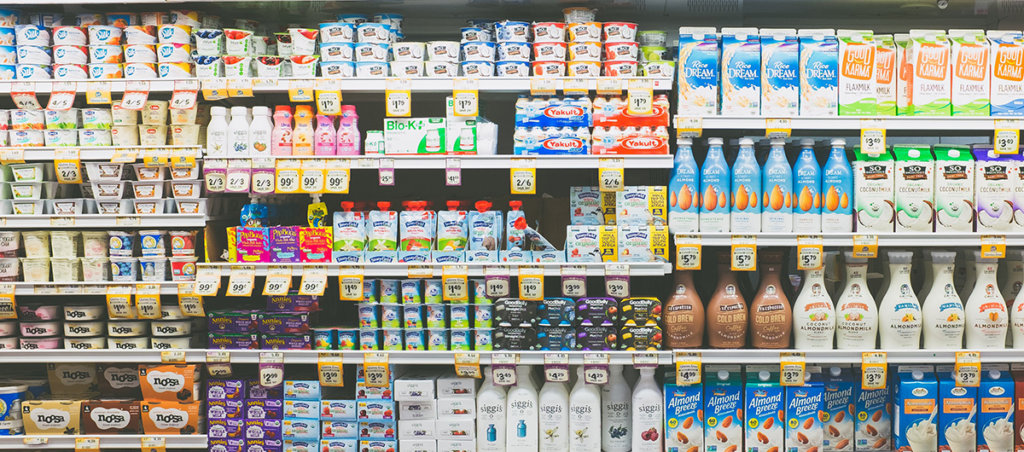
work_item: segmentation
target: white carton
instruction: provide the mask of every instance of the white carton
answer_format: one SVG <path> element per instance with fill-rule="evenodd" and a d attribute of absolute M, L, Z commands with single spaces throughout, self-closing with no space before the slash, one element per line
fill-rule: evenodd
<path fill-rule="evenodd" d="M 396 379 L 395 384 L 394 400 L 399 402 L 410 401 L 431 401 L 435 399 L 435 387 L 437 376 L 427 375 L 409 375 Z"/>
<path fill-rule="evenodd" d="M 448 374 L 437 379 L 437 398 L 456 397 L 471 397 L 475 398 L 476 394 L 476 387 L 477 379 L 460 377 L 453 374 Z"/>
<path fill-rule="evenodd" d="M 466 418 L 476 418 L 476 404 L 475 399 L 467 397 L 446 397 L 437 400 L 436 405 L 437 413 L 437 417 L 441 419 L 446 419 L 455 418 L 459 419 Z"/>
<path fill-rule="evenodd" d="M 990 65 L 991 81 L 990 99 L 992 116 L 1024 116 L 1024 60 L 1024 35 L 1019 31 L 1005 31 L 989 30 L 986 34 L 991 43 Z"/>
<path fill-rule="evenodd" d="M 837 35 L 839 46 L 839 79 L 838 84 L 839 116 L 874 116 L 877 111 L 877 96 L 875 72 L 875 46 L 873 32 L 869 30 L 838 30 Z"/>
<path fill-rule="evenodd" d="M 757 28 L 722 28 L 722 54 L 721 113 L 725 115 L 748 116 L 756 116 L 760 114 L 761 100 L 761 54 L 760 41 Z"/>
<path fill-rule="evenodd" d="M 991 81 L 989 67 L 990 46 L 983 30 L 955 30 L 948 30 L 951 46 L 952 80 L 951 100 L 952 106 L 952 116 L 988 116 L 990 112 L 990 85 Z"/>
<path fill-rule="evenodd" d="M 444 419 L 435 421 L 436 429 L 436 438 L 440 440 L 475 440 L 475 419 Z"/>
<path fill-rule="evenodd" d="M 897 95 L 896 82 L 896 46 L 892 35 L 875 35 L 876 49 L 875 64 L 876 72 L 877 112 L 878 116 L 895 116 L 897 111 L 896 100 Z"/>
<path fill-rule="evenodd" d="M 795 29 L 761 29 L 761 115 L 791 117 L 799 114 L 800 87 L 799 70 L 799 44 Z"/>
<path fill-rule="evenodd" d="M 947 116 L 951 114 L 950 104 L 951 76 L 950 53 L 950 45 L 944 30 L 910 30 L 910 47 L 907 54 L 911 64 L 913 78 L 910 86 L 909 98 L 913 116 Z"/>
<path fill-rule="evenodd" d="M 434 439 L 437 435 L 436 424 L 436 420 L 398 420 L 398 440 Z"/>
<path fill-rule="evenodd" d="M 714 27 L 679 27 L 678 82 L 678 114 L 683 115 L 709 116 L 718 114 L 718 90 L 720 78 L 720 57 L 719 40 Z"/>
<path fill-rule="evenodd" d="M 909 95 L 909 84 L 911 80 L 911 73 L 910 66 L 907 54 L 910 42 L 910 38 L 908 33 L 898 33 L 894 35 L 894 41 L 896 48 L 896 93 L 897 115 L 911 115 Z"/>
<path fill-rule="evenodd" d="M 437 452 L 463 452 L 476 450 L 476 440 L 437 440 Z M 402 452 L 405 452 L 404 448 Z"/>
<path fill-rule="evenodd" d="M 399 402 L 399 419 L 404 420 L 415 420 L 436 419 L 436 401 L 416 401 L 414 402 Z"/>
<path fill-rule="evenodd" d="M 437 452 L 437 441 L 432 439 L 403 440 L 399 439 L 399 450 L 406 452 Z"/>
<path fill-rule="evenodd" d="M 797 32 L 799 36 L 800 92 L 801 99 L 800 106 L 800 114 L 806 116 L 836 116 L 838 112 L 838 45 L 835 35 L 835 30 L 829 29 L 802 29 Z"/>

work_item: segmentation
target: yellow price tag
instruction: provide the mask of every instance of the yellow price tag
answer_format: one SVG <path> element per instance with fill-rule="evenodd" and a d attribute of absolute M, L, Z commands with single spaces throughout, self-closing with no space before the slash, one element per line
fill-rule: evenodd
<path fill-rule="evenodd" d="M 277 161 L 275 169 L 275 192 L 281 194 L 300 193 L 300 180 L 301 162 L 296 159 L 285 159 Z"/>
<path fill-rule="evenodd" d="M 1018 154 L 1020 142 L 1020 131 L 1022 124 L 1020 120 L 1012 119 L 996 119 L 994 122 L 995 127 L 994 134 L 994 152 L 997 154 Z"/>
<path fill-rule="evenodd" d="M 186 363 L 186 356 L 184 351 L 180 350 L 165 350 L 160 352 L 161 356 L 161 362 L 164 364 L 182 364 Z"/>
<path fill-rule="evenodd" d="M 143 151 L 143 162 L 146 167 L 158 167 L 167 166 L 169 159 L 166 151 L 154 149 L 148 149 Z"/>
<path fill-rule="evenodd" d="M 251 297 L 254 288 L 255 272 L 255 267 L 251 266 L 232 266 L 230 271 L 226 296 L 237 297 Z"/>
<path fill-rule="evenodd" d="M 385 83 L 385 91 L 386 113 L 387 117 L 411 117 L 411 85 L 409 79 L 388 78 Z"/>
<path fill-rule="evenodd" d="M 791 135 L 792 127 L 791 119 L 785 118 L 770 118 L 766 120 L 766 124 L 765 129 L 767 138 L 787 138 Z"/>
<path fill-rule="evenodd" d="M 991 258 L 1002 259 L 1006 257 L 1006 243 L 1005 236 L 1001 235 L 982 235 L 980 239 L 981 243 L 981 258 Z"/>
<path fill-rule="evenodd" d="M 804 352 L 785 352 L 780 354 L 780 384 L 783 386 L 800 386 L 804 384 L 805 380 L 806 361 Z"/>
<path fill-rule="evenodd" d="M 699 235 L 675 235 L 676 251 L 675 270 L 700 270 L 702 258 L 702 247 Z"/>
<path fill-rule="evenodd" d="M 633 79 L 629 81 L 627 93 L 627 113 L 633 115 L 648 115 L 652 113 L 654 108 L 653 101 L 653 82 L 649 79 Z"/>
<path fill-rule="evenodd" d="M 530 77 L 530 84 L 531 96 L 552 96 L 556 94 L 557 86 L 557 81 L 555 78 L 547 77 Z"/>
<path fill-rule="evenodd" d="M 364 297 L 363 287 L 364 281 L 364 271 L 362 267 L 342 267 L 339 271 L 339 299 L 347 301 L 362 301 Z"/>
<path fill-rule="evenodd" d="M 82 182 L 82 175 L 79 149 L 75 148 L 68 148 L 66 149 L 57 149 L 55 152 L 55 158 L 54 162 L 56 175 L 59 183 L 64 184 L 78 184 Z"/>
<path fill-rule="evenodd" d="M 314 99 L 314 80 L 292 80 L 289 84 L 289 98 L 290 102 L 295 103 L 312 102 Z"/>
<path fill-rule="evenodd" d="M 236 79 L 227 79 L 227 93 L 229 97 L 253 97 L 253 79 L 249 78 L 238 78 Z"/>
<path fill-rule="evenodd" d="M 208 351 L 206 354 L 206 366 L 209 376 L 216 378 L 224 378 L 232 375 L 232 371 L 230 357 L 230 352 L 219 350 L 217 351 Z"/>
<path fill-rule="evenodd" d="M 739 235 L 732 236 L 731 251 L 731 269 L 734 271 L 756 271 L 756 266 L 757 255 L 756 246 L 756 236 L 748 236 Z"/>
<path fill-rule="evenodd" d="M 136 307 L 139 319 L 159 319 L 162 317 L 160 295 L 160 284 L 136 284 Z"/>
<path fill-rule="evenodd" d="M 193 317 L 206 317 L 202 296 L 194 293 L 194 288 L 195 284 L 191 283 L 182 283 L 178 285 L 178 305 L 184 316 Z"/>
<path fill-rule="evenodd" d="M 124 319 L 135 318 L 136 314 L 132 306 L 131 286 L 113 286 L 108 286 L 106 296 L 106 301 L 108 309 L 108 317 L 115 319 Z"/>
<path fill-rule="evenodd" d="M 211 101 L 221 100 L 229 97 L 228 93 L 227 80 L 222 78 L 212 78 L 210 79 L 204 79 L 201 83 L 204 100 Z"/>
<path fill-rule="evenodd" d="M 347 159 L 331 159 L 326 162 L 325 166 L 324 193 L 346 194 L 349 193 L 351 178 L 351 162 Z"/>
<path fill-rule="evenodd" d="M 868 390 L 883 389 L 886 387 L 887 373 L 887 356 L 886 352 L 862 352 L 862 359 L 861 374 L 862 390 Z"/>
<path fill-rule="evenodd" d="M 196 160 L 195 151 L 188 149 L 175 149 L 171 151 L 169 159 L 169 165 L 175 169 L 183 169 L 196 167 Z"/>
<path fill-rule="evenodd" d="M 601 77 L 597 79 L 596 86 L 596 93 L 600 96 L 621 96 L 622 92 L 622 79 L 611 77 Z"/>
<path fill-rule="evenodd" d="M 143 437 L 141 440 L 141 448 L 142 452 L 166 452 L 166 439 L 163 437 Z"/>
<path fill-rule="evenodd" d="M 976 387 L 980 386 L 981 372 L 981 361 L 980 352 L 974 351 L 959 351 L 955 353 L 954 378 L 957 386 L 972 387 Z"/>
<path fill-rule="evenodd" d="M 286 295 L 291 287 L 292 277 L 291 267 L 286 266 L 278 266 L 274 267 L 269 267 L 262 295 L 267 296 L 281 296 Z"/>
<path fill-rule="evenodd" d="M 409 279 L 418 278 L 429 278 L 433 277 L 434 273 L 434 269 L 431 265 L 426 265 L 410 264 L 407 268 L 407 275 Z"/>
<path fill-rule="evenodd" d="M 868 258 L 872 259 L 877 257 L 878 251 L 878 237 L 875 235 L 853 235 L 853 244 L 852 255 L 856 258 Z"/>
<path fill-rule="evenodd" d="M 455 372 L 457 376 L 465 378 L 482 378 L 482 374 L 480 366 L 480 357 L 479 353 L 456 353 L 454 357 L 454 362 Z"/>
<path fill-rule="evenodd" d="M 0 150 L 0 164 L 23 163 L 25 162 L 24 155 L 24 149 L 12 148 L 5 148 Z"/>
<path fill-rule="evenodd" d="M 460 78 L 453 79 L 453 112 L 456 117 L 476 117 L 479 113 L 479 96 L 478 92 L 479 80 L 472 78 Z"/>
<path fill-rule="evenodd" d="M 100 439 L 96 437 L 79 437 L 75 439 L 75 452 L 100 452 Z"/>
<path fill-rule="evenodd" d="M 675 380 L 677 385 L 695 385 L 701 383 L 701 376 L 702 358 L 700 353 L 684 352 L 675 352 L 675 365 L 676 373 Z"/>
<path fill-rule="evenodd" d="M 464 265 L 447 265 L 442 267 L 443 300 L 450 302 L 465 302 L 469 300 L 468 277 L 468 267 Z"/>
<path fill-rule="evenodd" d="M 696 138 L 702 135 L 702 117 L 694 117 L 676 116 L 674 119 L 674 123 L 676 130 L 677 138 Z"/>
<path fill-rule="evenodd" d="M 299 179 L 300 185 L 299 192 L 315 194 L 324 192 L 325 188 L 325 161 L 320 159 L 307 159 L 302 161 Z"/>
<path fill-rule="evenodd" d="M 390 372 L 390 367 L 388 363 L 388 354 L 380 352 L 373 352 L 364 354 L 364 367 L 363 365 L 364 380 L 367 387 L 386 387 L 390 386 L 391 377 Z"/>
<path fill-rule="evenodd" d="M 112 104 L 111 89 L 111 82 L 88 82 L 86 89 L 86 101 L 88 105 L 107 104 Z"/>
<path fill-rule="evenodd" d="M 815 270 L 823 268 L 823 237 L 814 235 L 816 236 L 797 236 L 797 266 L 799 270 Z"/>
<path fill-rule="evenodd" d="M 340 387 L 344 386 L 344 378 L 342 354 L 337 352 L 320 352 L 318 355 L 318 374 L 321 385 L 329 387 Z"/>
<path fill-rule="evenodd" d="M 861 122 L 860 145 L 862 152 L 872 155 L 879 155 L 886 152 L 886 130 L 881 120 L 866 119 Z"/>
<path fill-rule="evenodd" d="M 544 299 L 544 271 L 542 267 L 524 266 L 519 268 L 519 276 L 518 280 L 519 292 L 519 298 L 531 301 L 540 301 Z"/>
<path fill-rule="evenodd" d="M 518 195 L 532 195 L 536 194 L 536 171 L 534 159 L 513 159 L 512 166 L 510 173 L 511 194 Z"/>
<path fill-rule="evenodd" d="M 599 161 L 599 190 L 602 192 L 611 192 L 622 191 L 624 187 L 624 163 L 623 159 L 617 158 L 601 158 Z"/>
<path fill-rule="evenodd" d="M 9 283 L 0 284 L 0 319 L 13 319 L 17 318 L 17 312 L 15 296 L 16 285 Z"/>
<path fill-rule="evenodd" d="M 137 150 L 121 148 L 115 148 L 112 155 L 111 160 L 112 163 L 131 163 L 136 161 L 138 154 Z"/>
<path fill-rule="evenodd" d="M 303 272 L 300 281 L 299 294 L 307 296 L 323 296 L 326 288 L 327 280 L 327 271 L 326 267 L 320 266 L 308 266 L 303 268 Z"/>
<path fill-rule="evenodd" d="M 341 80 L 325 79 L 318 79 L 315 85 L 315 94 L 318 113 L 322 115 L 336 116 L 341 114 L 341 105 L 342 99 L 341 84 Z"/>

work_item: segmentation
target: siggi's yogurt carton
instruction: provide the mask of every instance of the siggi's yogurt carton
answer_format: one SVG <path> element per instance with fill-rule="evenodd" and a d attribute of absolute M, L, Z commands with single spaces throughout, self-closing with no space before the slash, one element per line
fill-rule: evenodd
<path fill-rule="evenodd" d="M 974 224 L 974 185 L 975 169 L 969 146 L 936 145 L 932 148 L 935 156 L 935 232 L 955 231 L 972 232 Z"/>
<path fill-rule="evenodd" d="M 799 39 L 799 66 L 800 88 L 800 115 L 807 116 L 836 116 L 838 112 L 838 43 L 835 36 L 835 31 L 830 29 L 802 29 L 798 31 Z"/>
<path fill-rule="evenodd" d="M 912 69 L 912 81 L 909 85 L 910 106 L 914 115 L 925 116 L 950 116 L 950 97 L 951 83 L 950 46 L 944 31 L 940 30 L 910 30 L 910 46 L 907 53 Z"/>
<path fill-rule="evenodd" d="M 896 104 L 896 47 L 892 35 L 879 35 L 874 37 L 876 45 L 875 54 L 875 72 L 877 100 L 877 115 L 882 116 L 895 116 L 897 111 Z"/>
<path fill-rule="evenodd" d="M 1006 365 L 983 366 L 980 385 L 978 390 L 977 437 L 977 452 L 1003 452 L 1012 450 L 1014 441 L 1014 420 L 1013 416 L 1014 398 L 1014 383 Z"/>
<path fill-rule="evenodd" d="M 1016 156 L 998 155 L 993 152 L 991 145 L 975 145 L 972 151 L 975 158 L 975 204 L 977 211 L 977 232 L 1000 231 L 1008 231 L 1012 229 L 1014 204 L 1012 200 L 1014 188 L 1019 179 L 1019 160 Z"/>
<path fill-rule="evenodd" d="M 722 28 L 722 58 L 721 111 L 722 115 L 755 116 L 760 115 L 761 85 L 761 50 L 757 28 Z"/>
<path fill-rule="evenodd" d="M 784 388 L 779 385 L 779 374 L 763 368 L 759 369 L 748 367 L 746 376 L 745 397 L 745 433 L 746 451 L 751 452 L 766 452 L 772 449 L 778 450 L 783 447 L 785 436 L 785 421 L 782 417 L 784 398 Z"/>
<path fill-rule="evenodd" d="M 761 29 L 761 94 L 761 114 L 766 115 L 795 116 L 799 114 L 799 44 L 795 29 Z"/>
<path fill-rule="evenodd" d="M 989 64 L 990 46 L 983 30 L 949 30 L 949 36 L 951 44 L 952 80 L 951 100 L 953 116 L 988 116 L 990 111 L 990 79 Z"/>
<path fill-rule="evenodd" d="M 933 232 L 933 213 L 935 181 L 934 172 L 934 161 L 928 145 L 902 145 L 892 147 L 896 159 L 894 175 L 895 184 L 896 220 L 895 228 L 897 232 L 909 231 L 928 232 Z"/>
<path fill-rule="evenodd" d="M 1024 60 L 1024 35 L 1019 31 L 1005 31 L 989 30 L 986 34 L 991 43 L 990 68 L 991 77 L 990 92 L 991 116 L 1024 116 Z"/>
<path fill-rule="evenodd" d="M 819 375 L 815 375 L 809 371 L 805 373 L 805 383 L 801 386 L 791 386 L 786 388 L 785 411 L 787 422 L 787 428 L 785 442 L 785 452 L 812 452 L 823 449 L 824 429 L 819 414 L 823 407 L 824 387 Z"/>
<path fill-rule="evenodd" d="M 719 61 L 720 56 L 719 41 L 714 27 L 680 27 L 679 32 L 678 114 L 683 115 L 716 115 L 718 111 Z"/>
<path fill-rule="evenodd" d="M 952 372 L 954 368 L 947 366 L 938 366 L 937 371 L 939 390 L 940 407 L 938 417 L 938 432 L 940 432 L 938 444 L 938 450 L 944 452 L 968 452 L 975 450 L 976 432 L 974 420 L 977 388 L 971 387 L 958 386 L 953 378 Z"/>
<path fill-rule="evenodd" d="M 705 416 L 704 447 L 704 452 L 723 452 L 742 448 L 743 442 L 743 422 L 740 417 L 743 407 L 743 389 L 740 366 L 707 366 L 703 379 L 704 383 Z"/>
<path fill-rule="evenodd" d="M 889 401 L 890 387 L 880 389 L 870 390 L 859 390 L 856 399 L 856 416 L 854 440 L 856 451 L 887 451 L 891 449 L 891 405 Z"/>
<path fill-rule="evenodd" d="M 823 407 L 824 432 L 823 447 L 825 452 L 838 451 L 852 451 L 855 447 L 854 435 L 855 429 L 855 414 L 854 410 L 860 388 L 859 375 L 854 369 L 849 368 L 841 369 L 833 366 L 824 382 Z"/>
<path fill-rule="evenodd" d="M 872 116 L 876 114 L 877 110 L 876 102 L 877 98 L 875 74 L 875 48 L 873 32 L 868 30 L 838 30 L 837 35 L 839 46 L 839 75 L 838 82 L 839 116 Z"/>
<path fill-rule="evenodd" d="M 938 442 L 938 431 L 936 425 L 938 410 L 938 383 L 933 372 L 926 368 L 902 369 L 897 372 L 894 405 L 894 436 L 896 451 L 905 452 L 936 451 Z"/>
<path fill-rule="evenodd" d="M 685 452 L 693 448 L 698 451 L 702 451 L 704 442 L 703 433 L 703 409 L 702 396 L 703 389 L 701 385 L 679 385 L 667 383 L 664 388 L 665 400 L 665 451 L 670 452 Z"/>

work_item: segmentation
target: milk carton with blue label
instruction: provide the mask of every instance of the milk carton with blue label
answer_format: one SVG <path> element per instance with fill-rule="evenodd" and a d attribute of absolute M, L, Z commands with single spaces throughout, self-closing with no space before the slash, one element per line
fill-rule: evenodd
<path fill-rule="evenodd" d="M 978 389 L 977 440 L 977 452 L 1007 452 L 1013 450 L 1014 438 L 1014 384 L 1007 365 L 983 365 L 980 385 Z"/>
<path fill-rule="evenodd" d="M 665 451 L 670 452 L 685 452 L 693 448 L 698 451 L 703 451 L 703 397 L 703 385 L 674 385 L 669 378 L 664 386 L 665 404 Z"/>
<path fill-rule="evenodd" d="M 859 375 L 856 369 L 834 367 L 829 369 L 829 375 L 824 381 L 823 408 L 824 414 L 824 433 L 823 448 L 824 452 L 841 451 L 853 451 L 855 447 L 854 435 L 855 429 L 855 405 L 860 388 Z"/>
<path fill-rule="evenodd" d="M 722 28 L 722 41 L 721 114 L 735 116 L 756 116 L 760 114 L 761 100 L 761 51 L 760 40 L 757 28 Z"/>
<path fill-rule="evenodd" d="M 986 35 L 991 43 L 991 47 L 989 60 L 991 77 L 990 93 L 991 116 L 1024 116 L 1024 70 L 1024 35 L 1019 31 L 1011 31 L 989 30 Z"/>
<path fill-rule="evenodd" d="M 761 114 L 767 116 L 793 117 L 799 114 L 799 43 L 795 29 L 760 29 L 761 49 Z"/>
<path fill-rule="evenodd" d="M 960 30 L 950 29 L 949 34 L 951 46 L 952 78 L 952 88 L 951 93 L 952 115 L 957 116 L 988 116 L 990 112 L 990 77 L 989 64 L 990 46 L 983 30 Z"/>
<path fill-rule="evenodd" d="M 740 366 L 706 366 L 703 378 L 705 407 L 704 452 L 731 452 L 742 448 L 744 431 L 742 418 L 743 402 L 743 387 Z"/>
<path fill-rule="evenodd" d="M 933 372 L 924 368 L 918 369 L 900 369 L 896 376 L 893 430 L 896 450 L 902 452 L 913 452 L 936 451 L 938 443 L 937 417 L 939 408 L 938 383 Z"/>
<path fill-rule="evenodd" d="M 909 99 L 914 116 L 949 116 L 951 112 L 950 103 L 951 78 L 950 45 L 945 32 L 941 30 L 910 30 L 910 45 L 907 54 L 911 66 L 913 80 L 909 87 Z"/>
<path fill-rule="evenodd" d="M 766 452 L 773 449 L 778 450 L 784 446 L 785 434 L 785 421 L 782 416 L 785 390 L 779 383 L 778 366 L 773 371 L 767 368 L 756 368 L 750 365 L 747 369 L 745 392 L 745 439 L 747 452 Z"/>
<path fill-rule="evenodd" d="M 720 77 L 719 63 L 720 57 L 719 39 L 715 27 L 679 27 L 678 82 L 678 115 L 706 116 L 718 114 L 719 81 Z"/>
<path fill-rule="evenodd" d="M 877 96 L 875 70 L 875 46 L 873 32 L 869 30 L 837 30 L 837 36 L 839 47 L 839 75 L 838 82 L 839 116 L 874 116 L 877 111 Z"/>
<path fill-rule="evenodd" d="M 938 437 L 938 450 L 942 452 L 970 452 L 975 450 L 976 432 L 975 422 L 976 410 L 977 388 L 957 385 L 953 377 L 953 365 L 937 366 L 936 370 L 939 386 L 939 392 L 940 406 L 938 418 L 938 431 L 942 433 Z"/>
<path fill-rule="evenodd" d="M 785 452 L 814 452 L 824 449 L 824 429 L 819 414 L 823 407 L 824 386 L 819 375 L 809 370 L 805 374 L 805 383 L 800 386 L 792 386 L 786 387 L 785 412 L 787 423 L 787 429 L 785 441 Z"/>
<path fill-rule="evenodd" d="M 877 115 L 882 116 L 895 116 L 897 111 L 896 100 L 897 93 L 896 86 L 896 47 L 892 35 L 875 35 L 876 44 L 875 67 L 875 72 L 877 100 Z"/>
<path fill-rule="evenodd" d="M 805 116 L 836 116 L 838 112 L 838 43 L 833 29 L 802 29 L 798 31 L 799 41 L 800 115 Z"/>

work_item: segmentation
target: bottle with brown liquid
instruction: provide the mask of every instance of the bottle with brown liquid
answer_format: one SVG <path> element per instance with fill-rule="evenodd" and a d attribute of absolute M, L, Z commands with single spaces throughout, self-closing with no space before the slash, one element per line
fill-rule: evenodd
<path fill-rule="evenodd" d="M 792 328 L 792 312 L 790 304 L 780 284 L 780 276 L 782 253 L 778 251 L 760 251 L 761 282 L 757 293 L 751 303 L 750 312 L 751 345 L 755 348 L 768 349 L 789 348 Z"/>
<path fill-rule="evenodd" d="M 664 308 L 663 319 L 666 346 L 671 349 L 692 348 L 698 348 L 702 346 L 703 340 L 705 316 L 704 307 L 695 289 L 691 271 L 680 271 L 675 273 L 675 288 L 674 292 L 667 301 Z"/>
<path fill-rule="evenodd" d="M 719 277 L 717 286 L 706 308 L 708 339 L 708 345 L 712 348 L 741 348 L 745 346 L 747 333 L 747 306 L 739 287 L 735 276 L 730 267 L 730 256 L 727 252 L 719 254 L 718 273 Z"/>

